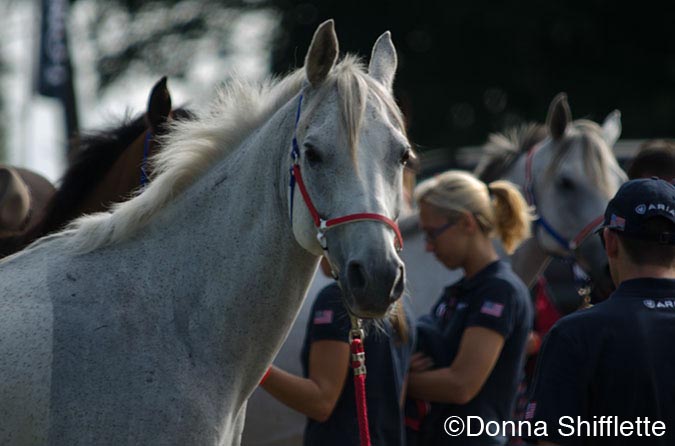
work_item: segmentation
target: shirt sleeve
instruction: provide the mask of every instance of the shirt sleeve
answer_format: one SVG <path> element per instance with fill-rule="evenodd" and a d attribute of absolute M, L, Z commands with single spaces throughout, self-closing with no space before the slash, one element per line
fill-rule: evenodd
<path fill-rule="evenodd" d="M 497 332 L 505 338 L 509 337 L 514 327 L 517 314 L 517 303 L 516 291 L 511 285 L 506 282 L 498 281 L 492 281 L 484 286 L 475 302 L 473 302 L 471 312 L 467 316 L 466 327 L 478 326 L 490 329 Z"/>
<path fill-rule="evenodd" d="M 333 340 L 349 343 L 349 331 L 351 327 L 351 322 L 347 311 L 342 300 L 341 291 L 338 286 L 333 284 L 326 287 L 319 293 L 313 306 L 311 311 L 310 318 L 309 343 L 321 340 Z"/>
<path fill-rule="evenodd" d="M 533 427 L 539 422 L 545 423 L 547 436 L 538 438 L 534 437 L 526 439 L 530 441 L 545 440 L 564 445 L 577 445 L 582 439 L 578 436 L 569 436 L 564 433 L 570 433 L 568 427 L 577 416 L 584 417 L 585 398 L 589 375 L 588 370 L 590 363 L 583 344 L 564 327 L 554 326 L 544 340 L 537 365 L 531 398 L 525 413 L 525 420 L 529 421 Z"/>

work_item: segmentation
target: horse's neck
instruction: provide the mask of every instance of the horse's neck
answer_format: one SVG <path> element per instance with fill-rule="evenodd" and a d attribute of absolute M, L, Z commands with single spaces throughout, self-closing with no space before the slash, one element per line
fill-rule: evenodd
<path fill-rule="evenodd" d="M 502 178 L 511 182 L 519 186 L 522 193 L 525 193 L 526 173 L 526 166 L 527 154 L 525 153 L 518 157 L 518 158 L 509 169 L 503 176 Z"/>
<path fill-rule="evenodd" d="M 248 137 L 238 149 L 204 175 L 148 227 L 148 240 L 142 240 L 146 250 L 161 259 L 171 259 L 159 266 L 158 279 L 166 289 L 166 281 L 173 281 L 174 303 L 181 326 L 189 327 L 189 338 L 193 340 L 196 357 L 207 356 L 204 360 L 219 366 L 218 376 L 232 383 L 232 389 L 252 392 L 259 378 L 280 347 L 296 316 L 313 275 L 317 259 L 301 248 L 294 239 L 287 212 L 285 187 L 288 183 L 289 151 L 293 130 L 293 107 L 286 106 L 259 130 Z"/>
<path fill-rule="evenodd" d="M 539 276 L 543 273 L 550 262 L 551 258 L 546 252 L 541 249 L 535 238 L 530 238 L 523 243 L 511 257 L 511 264 L 514 271 L 528 287 L 532 287 Z"/>
<path fill-rule="evenodd" d="M 511 256 L 511 263 L 514 271 L 528 287 L 533 286 L 537 278 L 543 273 L 550 261 L 550 257 L 540 246 L 536 238 L 536 234 L 533 233 L 531 238 L 525 240 L 522 244 Z M 503 178 L 519 186 L 521 193 L 527 195 L 527 179 L 526 168 L 527 154 L 523 154 L 519 158 L 513 165 Z M 529 173 L 534 174 L 534 171 Z"/>

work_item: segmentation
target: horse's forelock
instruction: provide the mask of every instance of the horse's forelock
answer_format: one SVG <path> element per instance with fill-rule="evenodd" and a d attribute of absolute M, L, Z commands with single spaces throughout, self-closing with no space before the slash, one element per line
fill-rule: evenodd
<path fill-rule="evenodd" d="M 323 89 L 316 94 L 318 100 L 336 85 L 339 99 L 341 124 L 347 136 L 347 142 L 352 159 L 356 165 L 356 153 L 358 146 L 358 141 L 368 100 L 373 99 L 375 107 L 379 108 L 407 138 L 403 116 L 392 95 L 378 82 L 373 79 L 367 74 L 364 64 L 355 56 L 347 55 L 335 68 L 325 83 Z M 307 111 L 311 113 L 311 108 Z"/>

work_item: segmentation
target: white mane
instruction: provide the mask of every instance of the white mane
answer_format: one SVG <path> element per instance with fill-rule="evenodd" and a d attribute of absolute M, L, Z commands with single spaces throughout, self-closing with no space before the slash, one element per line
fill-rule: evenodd
<path fill-rule="evenodd" d="M 220 90 L 214 102 L 206 111 L 197 113 L 196 119 L 176 121 L 167 135 L 161 139 L 162 148 L 152 161 L 154 165 L 152 181 L 143 191 L 128 201 L 115 205 L 111 211 L 84 216 L 72 222 L 64 232 L 71 233 L 70 247 L 79 252 L 88 252 L 100 247 L 122 241 L 134 233 L 198 178 L 213 164 L 229 154 L 253 131 L 264 123 L 282 106 L 299 93 L 305 81 L 305 70 L 299 69 L 281 80 L 270 80 L 258 86 L 241 80 L 233 80 Z M 337 83 L 342 98 L 341 105 L 343 122 L 354 139 L 362 117 L 366 97 L 369 93 L 403 131 L 403 119 L 391 95 L 367 75 L 356 58 L 348 56 L 334 68 L 333 80 Z M 324 86 L 336 85 L 327 81 Z"/>

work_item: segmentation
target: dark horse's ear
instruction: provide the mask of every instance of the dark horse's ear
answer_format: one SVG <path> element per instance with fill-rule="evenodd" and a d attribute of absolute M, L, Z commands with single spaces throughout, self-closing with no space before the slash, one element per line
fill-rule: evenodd
<path fill-rule="evenodd" d="M 315 87 L 323 82 L 335 64 L 337 59 L 339 50 L 337 38 L 334 27 L 334 22 L 332 19 L 326 21 L 319 25 L 314 35 L 307 54 L 305 62 L 305 67 L 307 78 L 311 85 Z"/>
<path fill-rule="evenodd" d="M 155 85 L 152 90 L 149 97 L 146 115 L 146 119 L 148 126 L 155 135 L 161 130 L 161 126 L 167 121 L 170 115 L 172 107 L 171 97 L 167 87 L 167 77 L 163 76 Z"/>
<path fill-rule="evenodd" d="M 567 127 L 571 120 L 571 113 L 566 94 L 564 93 L 558 93 L 552 101 L 549 108 L 547 119 L 547 125 L 551 136 L 555 141 L 564 135 L 566 127 Z"/>

